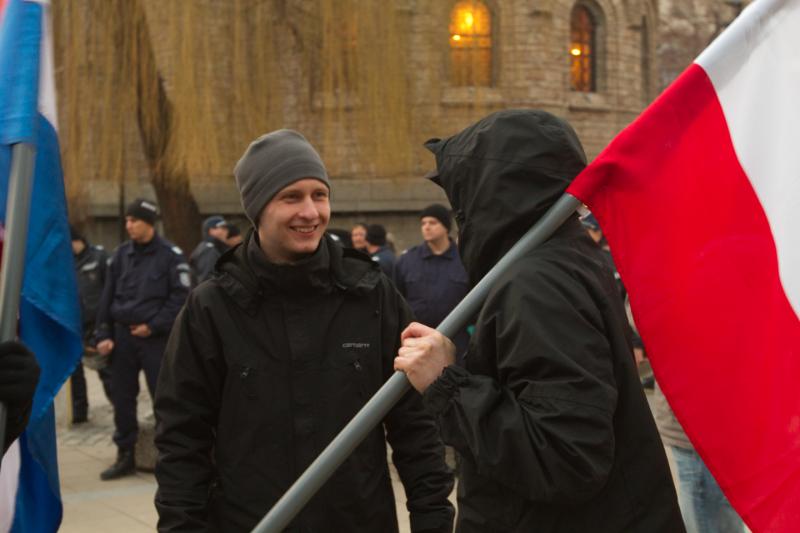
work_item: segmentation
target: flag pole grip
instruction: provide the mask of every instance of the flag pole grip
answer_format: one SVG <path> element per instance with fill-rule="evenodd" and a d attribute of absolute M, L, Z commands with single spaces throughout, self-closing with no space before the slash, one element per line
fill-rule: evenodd
<path fill-rule="evenodd" d="M 410 385 L 404 373 L 398 371 L 380 388 L 295 482 L 252 531 L 256 533 L 278 533 L 284 530 L 301 510 L 374 427 L 376 427 L 409 389 Z M 448 315 L 436 329 L 450 338 L 467 325 L 469 320 L 477 314 L 496 280 L 524 255 L 549 238 L 575 211 L 582 204 L 577 198 L 565 193 L 529 231 L 525 234 Z"/>
<path fill-rule="evenodd" d="M 14 340 L 17 335 L 17 321 L 20 297 L 23 279 L 32 186 L 32 179 L 35 160 L 35 147 L 28 143 L 17 143 L 12 146 L 11 168 L 9 177 L 2 259 L 0 263 L 0 341 Z M 0 401 L 0 448 L 5 441 L 7 410 L 5 404 Z"/>

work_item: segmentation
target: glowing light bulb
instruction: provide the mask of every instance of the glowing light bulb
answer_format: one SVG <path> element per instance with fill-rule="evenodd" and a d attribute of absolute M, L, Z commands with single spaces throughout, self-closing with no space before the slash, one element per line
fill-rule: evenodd
<path fill-rule="evenodd" d="M 472 13 L 470 12 L 466 12 L 464 16 L 464 23 L 466 27 L 471 29 L 473 27 L 474 23 L 474 18 Z"/>
<path fill-rule="evenodd" d="M 459 41 L 461 40 L 461 36 L 457 34 L 456 34 L 452 36 L 452 40 L 455 41 Z"/>
<path fill-rule="evenodd" d="M 583 54 L 582 53 L 580 49 L 576 48 L 573 48 L 570 50 L 570 54 L 576 57 L 577 57 Z"/>

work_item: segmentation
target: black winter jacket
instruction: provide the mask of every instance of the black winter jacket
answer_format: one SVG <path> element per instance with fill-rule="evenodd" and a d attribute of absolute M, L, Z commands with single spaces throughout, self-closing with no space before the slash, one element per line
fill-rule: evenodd
<path fill-rule="evenodd" d="M 87 343 L 92 336 L 95 326 L 95 321 L 105 282 L 108 258 L 108 253 L 101 247 L 91 245 L 84 240 L 85 247 L 83 251 L 75 257 L 75 266 L 78 283 L 78 292 L 80 300 L 84 339 Z"/>
<path fill-rule="evenodd" d="M 411 319 L 410 310 L 376 264 L 359 252 L 344 249 L 326 237 L 312 257 L 289 267 L 267 263 L 252 231 L 245 243 L 222 256 L 215 277 L 195 288 L 178 318 L 167 346 L 156 394 L 158 464 L 156 474 L 159 486 L 156 498 L 160 531 L 249 531 L 392 373 L 401 330 Z M 444 464 L 443 449 L 434 421 L 423 409 L 421 396 L 411 390 L 356 450 L 292 523 L 290 531 L 317 532 L 392 532 L 398 528 L 386 456 L 386 439 L 392 445 L 394 462 L 406 489 L 412 530 L 452 531 L 453 510 L 447 499 L 454 483 Z"/>
<path fill-rule="evenodd" d="M 622 304 L 613 275 L 600 251 L 573 217 L 545 243 L 526 255 L 495 283 L 480 313 L 466 358 L 466 369 L 450 366 L 425 393 L 425 405 L 437 417 L 444 442 L 455 447 L 463 459 L 458 489 L 458 532 L 580 532 L 671 533 L 684 531 L 665 454 L 636 371 Z M 461 254 L 472 283 L 478 282 L 563 192 L 573 177 L 584 167 L 585 157 L 576 135 L 566 123 L 546 113 L 528 110 L 497 112 L 449 139 L 428 141 L 427 146 L 436 154 L 439 184 L 444 188 L 459 220 Z"/>
<path fill-rule="evenodd" d="M 213 273 L 216 262 L 227 249 L 227 245 L 223 242 L 209 235 L 195 247 L 190 256 L 189 261 L 195 286 L 209 278 Z"/>

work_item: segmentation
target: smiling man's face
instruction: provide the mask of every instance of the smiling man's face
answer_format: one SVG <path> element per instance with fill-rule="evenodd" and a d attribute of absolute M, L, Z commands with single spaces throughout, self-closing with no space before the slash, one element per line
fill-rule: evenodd
<path fill-rule="evenodd" d="M 306 178 L 295 182 L 280 190 L 264 208 L 259 218 L 258 230 L 261 247 L 268 259 L 274 263 L 293 263 L 316 251 L 327 227 L 330 217 L 329 190 L 323 182 L 312 178 Z"/>

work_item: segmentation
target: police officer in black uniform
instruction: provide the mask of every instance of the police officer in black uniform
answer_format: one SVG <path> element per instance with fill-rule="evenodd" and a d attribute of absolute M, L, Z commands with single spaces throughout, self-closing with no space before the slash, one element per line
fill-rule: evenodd
<path fill-rule="evenodd" d="M 216 262 L 228 248 L 226 241 L 229 232 L 227 223 L 223 217 L 219 215 L 215 215 L 204 219 L 202 226 L 202 236 L 203 240 L 199 243 L 190 255 L 189 262 L 194 278 L 194 285 L 198 285 L 210 277 L 214 269 Z"/>
<path fill-rule="evenodd" d="M 153 396 L 166 342 L 173 323 L 188 294 L 191 284 L 190 268 L 180 249 L 158 235 L 154 227 L 158 212 L 156 204 L 152 201 L 138 199 L 128 206 L 126 213 L 126 230 L 130 238 L 115 251 L 110 262 L 103 294 L 98 311 L 96 336 L 98 352 L 102 355 L 111 355 L 112 390 L 115 424 L 114 441 L 118 448 L 117 461 L 100 475 L 102 480 L 110 480 L 135 472 L 134 449 L 138 431 L 136 412 L 140 370 L 144 371 L 149 392 Z"/>
<path fill-rule="evenodd" d="M 107 364 L 107 358 L 98 355 L 94 346 L 94 332 L 98 306 L 104 287 L 108 255 L 102 246 L 92 246 L 76 228 L 70 226 L 72 246 L 78 283 L 78 292 L 80 301 L 83 330 L 84 350 L 84 360 L 90 368 L 97 370 L 107 397 L 111 402 L 110 385 L 110 370 Z M 72 410 L 72 424 L 86 423 L 88 412 L 88 396 L 83 364 L 79 362 L 71 378 Z"/>

